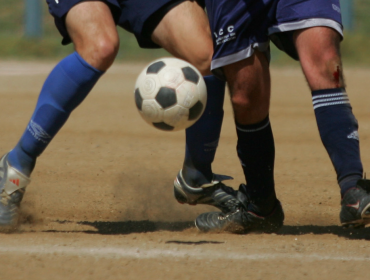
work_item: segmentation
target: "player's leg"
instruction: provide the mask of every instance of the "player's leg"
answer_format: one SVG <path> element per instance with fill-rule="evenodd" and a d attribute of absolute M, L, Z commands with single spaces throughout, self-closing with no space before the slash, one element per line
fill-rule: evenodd
<path fill-rule="evenodd" d="M 210 65 L 213 52 L 213 45 L 207 16 L 203 8 L 195 1 L 184 1 L 171 9 L 164 16 L 153 31 L 151 38 L 156 43 L 176 57 L 189 61 L 204 74 L 208 95 L 207 105 L 201 118 L 191 127 L 186 130 L 186 146 L 185 157 L 182 170 L 179 172 L 175 180 L 175 196 L 179 202 L 192 204 L 205 203 L 209 204 L 214 202 L 208 198 L 204 198 L 212 194 L 207 188 L 208 195 L 205 195 L 203 190 L 199 187 L 206 185 L 212 186 L 223 180 L 232 178 L 227 176 L 221 176 L 213 173 L 211 165 L 214 159 L 220 135 L 223 117 L 223 107 L 225 87 L 225 82 L 218 79 L 210 74 Z M 226 189 L 224 185 L 218 184 L 217 191 L 222 192 L 219 188 Z M 230 194 L 232 190 L 227 188 Z M 227 199 L 224 195 L 222 199 Z"/>
<path fill-rule="evenodd" d="M 274 206 L 270 201 L 274 202 L 276 198 L 274 187 L 274 160 L 275 156 L 274 141 L 269 118 L 270 94 L 270 78 L 268 61 L 265 54 L 256 50 L 254 55 L 247 59 L 224 67 L 224 71 L 229 85 L 238 139 L 237 148 L 238 155 L 241 162 L 247 183 L 247 192 L 250 198 L 255 203 L 250 205 L 252 211 L 263 216 L 269 214 Z"/>
<path fill-rule="evenodd" d="M 115 22 L 110 8 L 107 3 L 99 1 L 86 1 L 74 6 L 67 14 L 65 21 L 68 33 L 75 47 L 76 52 L 91 66 L 101 71 L 106 71 L 112 64 L 118 51 L 119 45 L 119 40 Z"/>
<path fill-rule="evenodd" d="M 268 61 L 268 40 L 265 33 L 269 21 L 268 16 L 270 9 L 273 9 L 274 1 L 264 3 L 261 7 L 258 2 L 254 4 L 241 1 L 208 1 L 206 10 L 214 12 L 210 16 L 210 23 L 215 43 L 215 53 L 212 63 L 212 69 L 219 75 L 224 74 L 229 85 L 238 138 L 237 151 L 246 179 L 247 185 L 241 184 L 237 196 L 240 204 L 235 206 L 227 213 L 212 212 L 201 214 L 196 220 L 197 227 L 203 231 L 215 230 L 244 231 L 255 229 L 264 230 L 271 228 L 277 229 L 281 226 L 284 218 L 280 204 L 276 197 L 274 186 L 274 159 L 275 155 L 274 142 L 269 117 L 270 93 L 270 79 Z"/>
<path fill-rule="evenodd" d="M 184 1 L 167 12 L 152 33 L 152 40 L 159 45 L 175 56 L 188 61 L 204 74 L 208 93 L 208 99 L 206 108 L 200 120 L 190 128 L 186 130 L 186 147 L 185 158 L 183 168 L 179 175 L 192 187 L 199 187 L 205 184 L 209 184 L 213 179 L 213 174 L 211 166 L 214 159 L 217 146 L 220 134 L 223 116 L 223 106 L 225 86 L 225 82 L 221 81 L 210 74 L 210 65 L 213 52 L 213 45 L 207 16 L 203 8 L 195 1 Z"/>
<path fill-rule="evenodd" d="M 302 68 L 312 92 L 313 104 L 320 134 L 323 143 L 330 157 L 335 168 L 342 195 L 349 189 L 355 186 L 357 181 L 362 178 L 362 164 L 360 159 L 358 129 L 358 124 L 352 112 L 352 109 L 346 91 L 343 76 L 343 70 L 340 56 L 339 45 L 341 40 L 340 36 L 335 30 L 325 27 L 313 27 L 315 28 L 306 29 L 295 32 L 294 37 L 295 44 L 301 61 Z"/>
<path fill-rule="evenodd" d="M 175 56 L 186 60 L 195 66 L 203 75 L 207 75 L 211 74 L 210 69 L 210 65 L 213 53 L 213 45 L 208 20 L 204 9 L 195 1 L 185 1 L 170 9 L 154 29 L 151 37 L 153 41 Z"/>
<path fill-rule="evenodd" d="M 342 196 L 352 189 L 356 194 L 347 196 L 351 202 L 347 203 L 347 199 L 343 199 L 342 203 L 357 205 L 357 201 L 361 201 L 358 209 L 342 206 L 341 223 L 351 223 L 351 219 L 356 225 L 370 222 L 367 210 L 370 205 L 370 195 L 364 195 L 363 187 L 355 186 L 370 184 L 368 180 L 361 180 L 362 174 L 362 164 L 360 159 L 359 146 L 358 125 L 353 113 L 345 88 L 339 45 L 343 35 L 341 24 L 340 5 L 339 0 L 322 1 L 316 0 L 303 2 L 298 0 L 280 0 L 277 8 L 276 23 L 268 30 L 275 44 L 294 58 L 301 61 L 302 68 L 311 89 L 314 109 L 321 138 L 335 168 Z M 358 224 L 356 220 L 361 220 Z"/>
<path fill-rule="evenodd" d="M 162 47 L 176 57 L 189 61 L 204 74 L 208 74 L 213 50 L 212 41 L 210 36 L 209 25 L 204 9 L 195 1 L 183 0 L 157 0 L 154 5 L 151 0 L 126 0 L 119 23 L 118 25 L 135 34 L 141 48 L 155 48 Z M 217 206 L 211 197 L 217 192 L 218 197 L 231 197 L 226 191 L 232 193 L 233 189 L 218 182 L 232 177 L 213 174 L 211 166 L 214 158 L 220 133 L 223 116 L 223 106 L 225 83 L 210 75 L 205 77 L 208 94 L 207 104 L 203 115 L 191 128 L 186 130 L 186 153 L 183 168 L 175 178 L 175 197 L 179 202 L 193 204 L 203 203 Z M 199 188 L 206 184 L 208 188 Z M 217 205 L 222 208 L 222 205 Z"/>
<path fill-rule="evenodd" d="M 268 61 L 264 53 L 255 50 L 253 55 L 247 59 L 222 67 L 229 85 L 238 138 L 237 149 L 247 183 L 240 186 L 237 199 L 243 204 L 237 206 L 225 215 L 221 213 L 213 212 L 201 214 L 196 220 L 197 227 L 202 231 L 219 230 L 225 230 L 235 232 L 243 232 L 252 230 L 275 231 L 281 226 L 284 218 L 280 203 L 277 199 L 274 186 L 274 164 L 275 152 L 273 135 L 269 119 L 270 91 L 270 78 Z"/>
<path fill-rule="evenodd" d="M 84 99 L 105 70 L 111 65 L 117 51 L 118 41 L 115 25 L 110 8 L 103 2 L 88 1 L 76 4 L 70 9 L 65 18 L 66 31 L 74 43 L 77 51 L 60 61 L 46 79 L 38 99 L 34 113 L 23 135 L 15 148 L 2 158 L 0 167 L 2 172 L 0 187 L 4 199 L 0 205 L 0 225 L 14 224 L 16 217 L 16 212 L 26 186 L 30 182 L 29 177 L 36 163 L 37 159 L 67 120 L 70 114 Z"/>
<path fill-rule="evenodd" d="M 343 199 L 342 202 L 341 222 L 345 225 L 352 225 L 356 226 L 365 224 L 370 222 L 370 196 L 366 194 L 362 187 L 357 187 L 358 183 L 363 181 L 365 188 L 370 187 L 370 181 L 366 180 L 362 180 L 363 169 L 360 155 L 359 144 L 358 123 L 354 115 L 346 92 L 340 55 L 340 36 L 335 30 L 325 27 L 316 27 L 295 32 L 294 37 L 295 43 L 301 62 L 302 68 L 312 92 L 313 104 L 318 127 L 322 141 L 327 151 L 334 166 Z M 360 201 L 357 209 L 347 205 L 356 205 Z"/>
<path fill-rule="evenodd" d="M 80 104 L 90 91 L 96 82 L 113 61 L 118 48 L 118 38 L 114 21 L 109 7 L 103 2 L 87 1 L 73 6 L 66 16 L 65 23 L 68 33 L 74 44 L 76 51 L 58 63 L 46 79 L 40 94 L 34 113 L 28 126 L 17 147 L 10 152 L 9 160 L 12 165 L 27 176 L 32 172 L 36 159 L 40 155 L 68 118 L 71 112 Z"/>

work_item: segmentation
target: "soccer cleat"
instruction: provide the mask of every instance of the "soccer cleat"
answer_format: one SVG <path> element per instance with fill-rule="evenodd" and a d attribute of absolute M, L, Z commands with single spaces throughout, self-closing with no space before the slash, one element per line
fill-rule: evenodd
<path fill-rule="evenodd" d="M 20 203 L 23 197 L 24 192 L 26 187 L 30 182 L 30 178 L 26 176 L 11 166 L 9 164 L 7 160 L 8 156 L 7 154 L 1 158 L 0 163 L 0 232 L 4 232 L 14 230 L 17 224 L 19 216 L 19 211 Z"/>
<path fill-rule="evenodd" d="M 269 233 L 277 232 L 282 227 L 284 219 L 284 213 L 280 201 L 276 199 L 273 200 L 275 204 L 271 213 L 266 216 L 261 216 L 247 209 L 253 204 L 243 190 L 246 186 L 242 184 L 239 189 L 237 199 L 241 202 L 237 206 L 228 213 L 216 212 L 212 212 L 204 213 L 198 216 L 195 221 L 195 224 L 199 231 L 205 232 L 216 231 L 220 232 L 245 233 L 255 231 Z M 253 208 L 259 208 L 253 205 Z"/>
<path fill-rule="evenodd" d="M 174 195 L 177 201 L 182 204 L 186 203 L 192 205 L 201 204 L 205 204 L 213 206 L 219 208 L 222 212 L 227 213 L 232 209 L 236 207 L 240 202 L 236 199 L 237 191 L 230 187 L 223 184 L 222 181 L 227 180 L 233 179 L 232 177 L 224 175 L 215 174 L 211 183 L 200 186 L 202 187 L 195 188 L 188 185 L 185 181 L 182 174 L 182 170 L 180 170 L 174 181 Z"/>
<path fill-rule="evenodd" d="M 360 179 L 357 183 L 356 187 L 349 189 L 342 198 L 341 205 L 340 219 L 341 223 L 344 227 L 351 227 L 356 228 L 365 226 L 366 224 L 370 224 L 370 180 Z"/>

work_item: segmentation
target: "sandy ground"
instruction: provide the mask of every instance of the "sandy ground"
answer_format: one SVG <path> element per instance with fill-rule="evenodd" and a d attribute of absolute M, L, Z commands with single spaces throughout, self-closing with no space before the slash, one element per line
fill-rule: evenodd
<path fill-rule="evenodd" d="M 199 233 L 193 225 L 193 220 L 198 214 L 213 209 L 206 206 L 179 205 L 173 197 L 173 180 L 182 164 L 184 153 L 184 132 L 162 132 L 148 126 L 140 117 L 135 108 L 133 94 L 134 81 L 144 65 L 122 65 L 116 64 L 100 81 L 83 104 L 73 113 L 70 119 L 40 158 L 22 204 L 22 223 L 15 234 L 0 234 L 0 279 L 180 279 L 366 279 L 370 257 L 370 228 L 359 230 L 344 230 L 339 225 L 340 196 L 333 168 L 319 138 L 312 108 L 310 93 L 299 68 L 272 68 L 272 100 L 271 119 L 276 142 L 276 186 L 278 197 L 282 201 L 286 216 L 285 226 L 276 234 L 254 234 L 244 235 Z M 0 62 L 0 117 L 1 121 L 0 148 L 3 154 L 15 145 L 22 133 L 34 108 L 39 91 L 53 63 L 36 64 L 31 62 Z M 349 96 L 360 124 L 361 153 L 365 171 L 370 169 L 370 124 L 369 93 L 370 69 L 347 69 L 346 74 Z M 215 172 L 231 175 L 236 179 L 229 184 L 235 188 L 245 180 L 235 152 L 236 138 L 229 101 L 225 98 L 225 117 L 220 144 L 213 167 Z"/>

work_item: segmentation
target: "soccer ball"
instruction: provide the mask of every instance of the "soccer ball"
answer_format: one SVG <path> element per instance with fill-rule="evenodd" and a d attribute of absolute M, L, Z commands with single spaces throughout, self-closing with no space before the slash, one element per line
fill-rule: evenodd
<path fill-rule="evenodd" d="M 192 65 L 185 61 L 175 58 L 162 58 L 152 62 L 147 66 L 143 70 L 138 77 L 135 86 L 135 100 L 137 108 L 140 114 L 147 123 L 158 129 L 166 131 L 175 131 L 188 128 L 196 122 L 201 116 L 205 108 L 207 100 L 207 95 L 206 86 L 203 78 L 199 71 Z"/>

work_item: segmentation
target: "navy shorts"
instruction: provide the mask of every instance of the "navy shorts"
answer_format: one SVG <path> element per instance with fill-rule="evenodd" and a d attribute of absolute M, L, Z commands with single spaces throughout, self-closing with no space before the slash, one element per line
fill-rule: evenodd
<path fill-rule="evenodd" d="M 151 34 L 166 13 L 172 8 L 187 0 L 100 0 L 106 3 L 111 9 L 114 20 L 117 25 L 127 30 L 135 35 L 140 46 L 144 48 L 156 48 L 160 47 L 151 40 Z M 71 43 L 65 24 L 65 16 L 71 8 L 77 4 L 87 0 L 46 0 L 49 7 L 49 12 L 54 18 L 55 24 L 63 38 L 62 43 L 64 45 Z"/>
<path fill-rule="evenodd" d="M 268 31 L 271 39 L 278 48 L 282 50 L 295 59 L 298 60 L 298 55 L 293 42 L 293 32 L 296 30 L 313 27 L 322 26 L 329 27 L 335 30 L 343 37 L 343 31 L 340 6 L 340 0 L 278 0 L 275 21 Z"/>
<path fill-rule="evenodd" d="M 259 51 L 269 53 L 269 45 L 268 28 L 272 25 L 275 15 L 277 0 L 206 0 L 205 2 L 210 23 L 211 31 L 213 36 L 214 52 L 211 67 L 212 72 L 219 77 L 223 79 L 222 67 L 242 60 L 252 56 L 255 48 Z"/>

